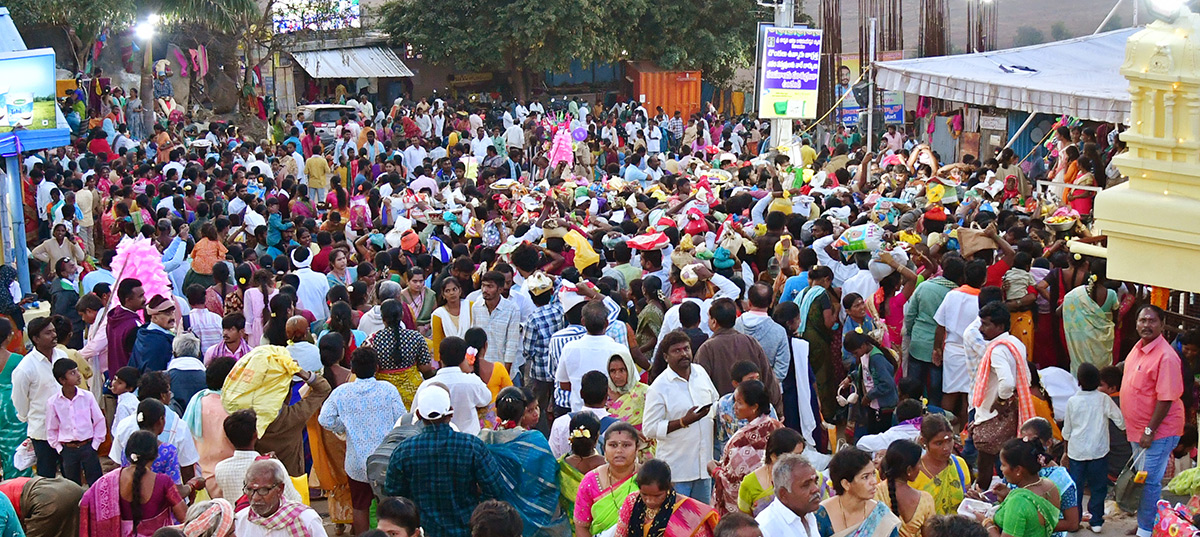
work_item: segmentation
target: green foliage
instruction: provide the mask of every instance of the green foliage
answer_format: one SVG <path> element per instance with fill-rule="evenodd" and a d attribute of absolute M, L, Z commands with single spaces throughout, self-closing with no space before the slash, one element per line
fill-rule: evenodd
<path fill-rule="evenodd" d="M 1014 39 L 1013 46 L 1018 47 L 1040 44 L 1046 42 L 1046 36 L 1041 30 L 1028 26 L 1022 26 L 1017 28 L 1016 35 Z"/>
<path fill-rule="evenodd" d="M 623 0 L 615 2 L 599 0 L 466 0 L 451 3 L 440 0 L 397 0 L 384 5 L 381 11 L 381 29 L 390 33 L 396 43 L 411 45 L 433 62 L 453 62 L 457 67 L 473 70 L 524 70 L 567 69 L 572 59 L 610 61 L 618 57 L 625 46 L 625 32 L 644 8 L 644 0 Z"/>
<path fill-rule="evenodd" d="M 1112 18 L 1101 28 L 1101 32 L 1105 32 L 1120 29 L 1126 27 L 1122 20 L 1120 14 L 1114 14 Z"/>
<path fill-rule="evenodd" d="M 1060 21 L 1053 24 L 1051 28 L 1051 36 L 1053 41 L 1061 41 L 1074 37 L 1068 29 L 1063 21 Z"/>
<path fill-rule="evenodd" d="M 727 81 L 738 68 L 753 65 L 757 20 L 771 20 L 771 12 L 758 7 L 754 0 L 708 0 L 701 2 L 652 2 L 642 0 L 464 0 L 451 3 L 440 0 L 393 0 L 382 7 L 380 29 L 389 33 L 396 44 L 410 44 L 432 62 L 451 62 L 459 68 L 471 70 L 522 70 L 528 72 L 567 69 L 572 60 L 609 62 L 625 59 L 650 60 L 667 69 L 701 69 L 706 79 Z M 812 24 L 797 5 L 797 24 Z"/>
<path fill-rule="evenodd" d="M 133 20 L 136 9 L 133 0 L 9 0 L 6 4 L 19 30 L 25 31 L 38 28 L 54 27 L 71 28 L 82 41 L 89 42 L 96 37 L 103 28 L 111 26 L 120 26 L 128 24 Z"/>

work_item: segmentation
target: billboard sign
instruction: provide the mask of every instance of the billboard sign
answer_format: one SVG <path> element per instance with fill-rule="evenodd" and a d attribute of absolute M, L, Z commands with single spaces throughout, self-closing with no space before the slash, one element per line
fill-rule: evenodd
<path fill-rule="evenodd" d="M 9 132 L 15 129 L 57 129 L 55 53 L 51 47 L 31 50 L 0 53 L 0 132 Z"/>
<path fill-rule="evenodd" d="M 758 106 L 760 119 L 810 119 L 816 117 L 820 66 L 821 31 L 807 28 L 779 28 L 771 26 L 759 26 L 762 34 L 759 56 L 760 73 L 758 87 Z"/>
<path fill-rule="evenodd" d="M 859 113 L 864 112 L 868 103 L 858 103 L 850 89 L 861 74 L 859 56 L 856 52 L 839 55 L 840 66 L 837 83 L 835 87 L 835 98 L 840 98 L 845 95 L 839 106 L 839 115 L 841 124 L 851 127 L 856 126 L 859 120 Z M 881 92 L 881 100 L 877 100 L 877 104 L 883 113 L 885 124 L 902 124 L 904 120 L 903 106 L 904 100 L 904 93 L 896 91 L 886 90 Z M 877 54 L 877 62 L 903 59 L 903 51 L 882 51 Z"/>

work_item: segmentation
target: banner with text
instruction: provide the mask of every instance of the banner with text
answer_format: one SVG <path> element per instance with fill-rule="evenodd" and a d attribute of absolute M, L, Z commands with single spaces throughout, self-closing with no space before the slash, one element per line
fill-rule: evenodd
<path fill-rule="evenodd" d="M 809 119 L 816 118 L 820 65 L 821 30 L 801 28 L 780 28 L 769 26 L 761 26 L 762 37 L 759 55 L 761 69 L 758 101 L 759 117 L 763 119 Z"/>

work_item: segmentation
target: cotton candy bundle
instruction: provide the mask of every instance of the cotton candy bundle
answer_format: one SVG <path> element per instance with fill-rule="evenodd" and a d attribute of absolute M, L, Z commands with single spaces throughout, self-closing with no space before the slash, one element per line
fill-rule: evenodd
<path fill-rule="evenodd" d="M 117 252 L 112 264 L 112 272 L 119 276 L 113 287 L 114 291 L 119 285 L 121 281 L 132 278 L 141 281 L 147 303 L 152 296 L 162 296 L 167 297 L 171 296 L 170 282 L 163 266 L 161 254 L 149 238 L 142 238 L 135 240 L 126 240 L 118 245 Z M 114 308 L 117 304 L 117 293 L 113 291 L 110 306 Z"/>

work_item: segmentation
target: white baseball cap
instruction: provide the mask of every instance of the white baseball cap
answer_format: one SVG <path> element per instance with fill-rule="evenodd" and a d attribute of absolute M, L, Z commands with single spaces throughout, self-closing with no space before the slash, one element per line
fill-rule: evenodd
<path fill-rule="evenodd" d="M 445 388 L 435 385 L 431 385 L 419 391 L 416 395 L 414 403 L 416 413 L 420 418 L 431 421 L 438 420 L 453 414 L 449 392 Z"/>

